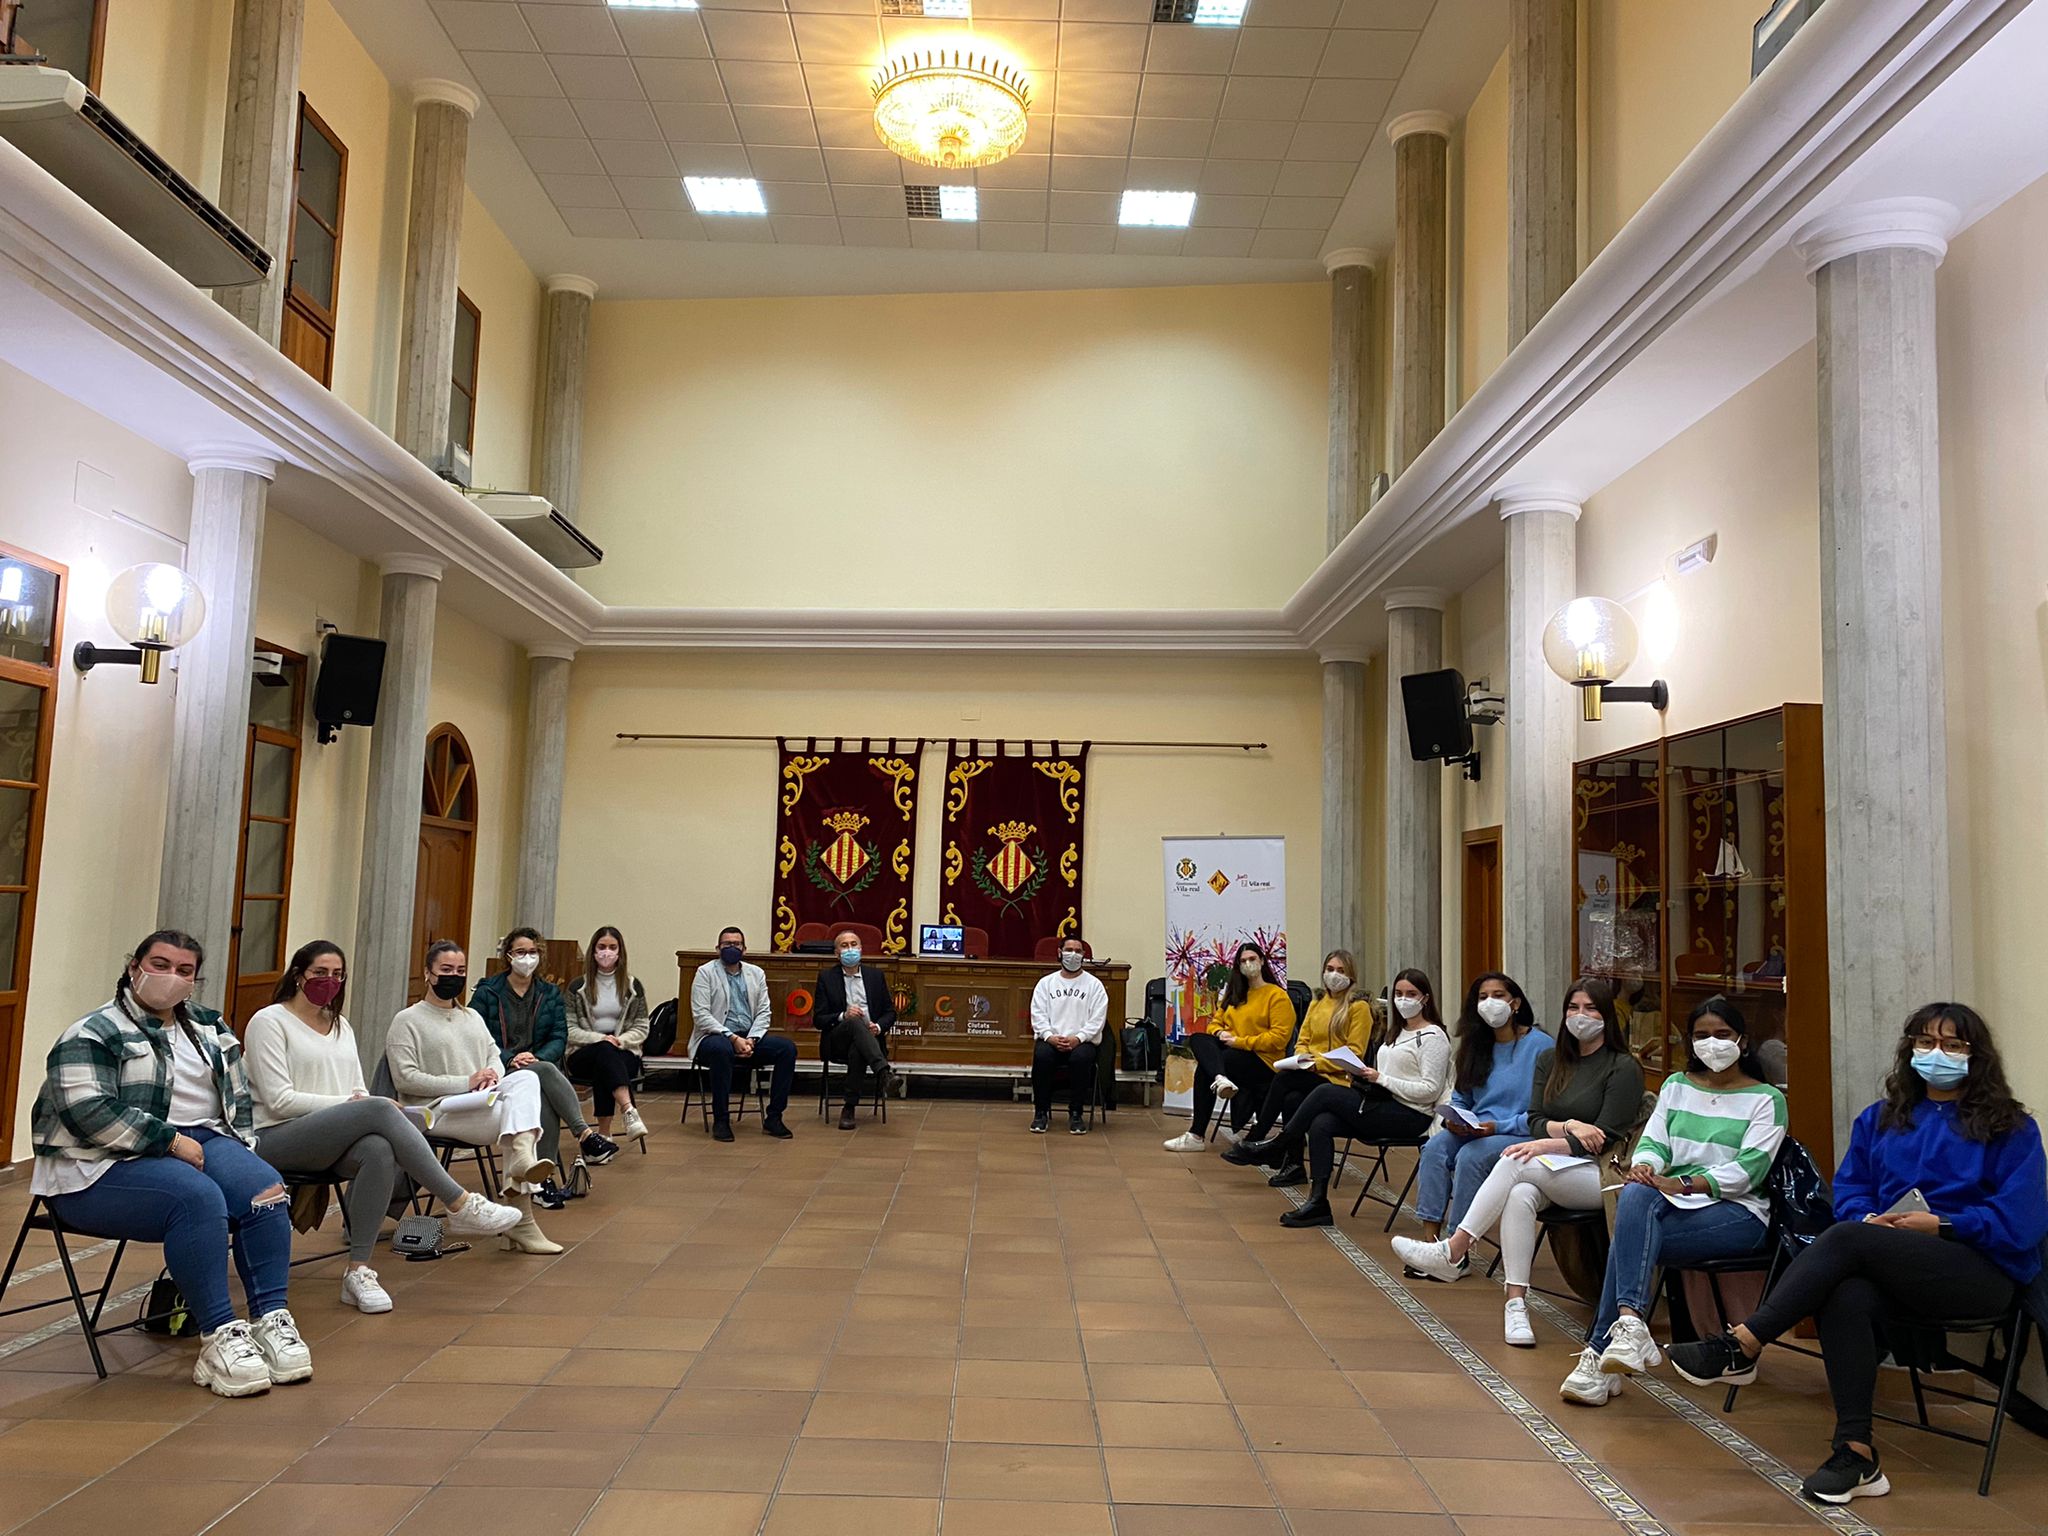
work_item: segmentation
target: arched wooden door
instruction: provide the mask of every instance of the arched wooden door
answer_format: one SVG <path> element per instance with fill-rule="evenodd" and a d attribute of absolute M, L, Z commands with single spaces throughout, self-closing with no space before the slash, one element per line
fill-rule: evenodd
<path fill-rule="evenodd" d="M 473 893 L 478 801 L 473 757 L 459 729 L 445 722 L 430 731 L 426 748 L 408 1002 L 419 1001 L 425 990 L 422 961 L 427 943 L 446 938 L 468 948 Z"/>

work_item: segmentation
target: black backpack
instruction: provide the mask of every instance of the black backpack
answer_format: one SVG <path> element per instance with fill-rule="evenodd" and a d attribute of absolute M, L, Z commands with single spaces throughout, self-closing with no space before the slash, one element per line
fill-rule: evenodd
<path fill-rule="evenodd" d="M 645 1056 L 665 1056 L 673 1053 L 677 1035 L 678 1000 L 672 999 L 659 1005 L 651 1015 L 649 1029 L 643 1048 Z"/>
<path fill-rule="evenodd" d="M 1789 1263 L 1835 1221 L 1829 1182 L 1802 1143 L 1788 1136 L 1782 1143 L 1765 1180 L 1765 1192 L 1770 1202 L 1773 1228 L 1783 1261 Z"/>

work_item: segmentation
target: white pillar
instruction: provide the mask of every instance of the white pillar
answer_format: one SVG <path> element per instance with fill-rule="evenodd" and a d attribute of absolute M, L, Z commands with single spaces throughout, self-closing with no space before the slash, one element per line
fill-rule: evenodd
<path fill-rule="evenodd" d="M 1499 492 L 1499 510 L 1506 526 L 1507 672 L 1503 747 L 1507 766 L 1502 864 L 1505 969 L 1523 988 L 1543 1021 L 1553 1021 L 1572 976 L 1573 820 L 1572 778 L 1577 712 L 1573 688 L 1549 670 L 1542 655 L 1541 636 L 1550 616 L 1576 596 L 1576 528 L 1581 499 L 1555 490 L 1519 488 Z"/>
<path fill-rule="evenodd" d="M 300 60 L 306 0 L 236 0 L 233 16 L 218 206 L 274 258 L 264 282 L 216 290 L 216 301 L 274 347 L 280 338 L 293 210 Z"/>
<path fill-rule="evenodd" d="M 1367 657 L 1364 649 L 1337 646 L 1321 651 L 1323 686 L 1323 739 L 1321 917 L 1323 951 L 1344 948 L 1359 958 L 1362 981 L 1370 981 L 1361 950 L 1364 938 L 1363 881 L 1364 870 L 1365 704 Z"/>
<path fill-rule="evenodd" d="M 459 261 L 466 186 L 466 157 L 470 123 L 478 103 L 474 93 L 453 81 L 431 80 L 416 84 L 410 198 L 403 270 L 398 402 L 394 436 L 402 447 L 430 466 L 440 466 L 448 448 Z"/>
<path fill-rule="evenodd" d="M 543 304 L 540 366 L 537 373 L 537 427 L 538 449 L 534 479 L 537 490 L 561 515 L 573 519 L 578 499 L 590 318 L 597 286 L 587 278 L 559 274 L 546 280 Z"/>
<path fill-rule="evenodd" d="M 572 647 L 530 647 L 523 810 L 520 823 L 514 922 L 533 926 L 545 936 L 555 937 L 555 914 L 571 667 L 575 652 Z"/>
<path fill-rule="evenodd" d="M 1395 232 L 1392 269 L 1392 367 L 1393 409 L 1392 472 L 1397 478 L 1443 427 L 1446 416 L 1448 352 L 1448 148 L 1454 120 L 1442 111 L 1417 111 L 1394 118 L 1386 129 L 1395 152 Z"/>
<path fill-rule="evenodd" d="M 1377 377 L 1374 365 L 1372 339 L 1377 258 L 1369 251 L 1343 248 L 1323 258 L 1331 288 L 1331 332 L 1327 547 L 1333 549 L 1368 510 L 1370 484 L 1376 472 L 1373 436 Z"/>
<path fill-rule="evenodd" d="M 1912 197 L 1840 208 L 1800 231 L 1795 242 L 1817 287 L 1824 766 L 1832 1074 L 1836 1145 L 1846 1147 L 1853 1118 L 1881 1089 L 1902 1023 L 1915 1006 L 1953 995 L 1938 433 L 1936 271 L 1959 220 L 1953 206 Z"/>
<path fill-rule="evenodd" d="M 1430 974 L 1440 999 L 1455 995 L 1457 982 L 1444 973 L 1442 937 L 1442 780 L 1446 769 L 1440 761 L 1416 762 L 1411 755 L 1401 680 L 1405 675 L 1438 670 L 1443 664 L 1444 592 L 1426 588 L 1391 589 L 1385 596 L 1388 626 L 1386 753 L 1386 820 L 1384 894 L 1387 981 L 1403 968 L 1418 967 Z"/>

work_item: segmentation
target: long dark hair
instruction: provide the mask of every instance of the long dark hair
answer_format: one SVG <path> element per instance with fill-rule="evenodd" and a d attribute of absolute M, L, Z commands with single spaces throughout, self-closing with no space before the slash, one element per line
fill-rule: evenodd
<path fill-rule="evenodd" d="M 1513 978 L 1500 971 L 1488 971 L 1474 978 L 1465 996 L 1458 1023 L 1458 1044 L 1455 1066 L 1454 1088 L 1469 1095 L 1479 1091 L 1490 1077 L 1497 1042 L 1492 1028 L 1479 1014 L 1480 989 L 1488 982 L 1500 983 L 1516 1006 L 1509 1023 L 1517 1028 L 1534 1028 L 1536 1022 L 1525 994 Z"/>
<path fill-rule="evenodd" d="M 1226 1009 L 1242 1005 L 1249 997 L 1252 988 L 1241 970 L 1241 962 L 1247 952 L 1258 955 L 1261 966 L 1261 979 L 1265 984 L 1279 985 L 1266 952 L 1256 943 L 1248 940 L 1240 943 L 1233 956 L 1230 977 L 1224 989 L 1222 1007 Z"/>
<path fill-rule="evenodd" d="M 1561 1003 L 1552 1066 L 1541 1096 L 1544 1101 L 1555 1101 L 1567 1089 L 1583 1057 L 1583 1045 L 1564 1022 L 1573 996 L 1584 992 L 1602 1017 L 1605 1026 L 1603 1040 L 1607 1049 L 1625 1055 L 1629 1054 L 1627 1039 L 1619 1023 L 1611 985 L 1596 978 L 1580 977 L 1567 990 Z"/>
<path fill-rule="evenodd" d="M 1930 1032 L 1944 1020 L 1952 1025 L 1956 1036 L 1970 1044 L 1969 1071 L 1957 1103 L 1957 1124 L 1967 1139 L 1985 1143 L 2011 1131 L 2028 1115 L 2025 1107 L 2012 1093 L 1988 1022 L 1970 1006 L 1956 1002 L 1933 1002 L 1917 1010 L 1904 1025 L 1885 1086 L 1885 1102 L 1878 1121 L 1880 1130 L 1910 1130 L 1916 1108 L 1927 1099 L 1927 1085 L 1912 1065 L 1912 1041 L 1918 1034 Z"/>
<path fill-rule="evenodd" d="M 341 961 L 344 973 L 343 985 L 331 1003 L 323 1011 L 331 1018 L 339 1018 L 343 1012 L 347 965 L 345 953 L 333 941 L 315 940 L 300 947 L 293 955 L 270 1000 L 272 1004 L 286 1003 L 301 992 L 305 972 L 314 961 L 324 954 L 332 954 Z"/>
<path fill-rule="evenodd" d="M 616 942 L 619 950 L 619 959 L 612 973 L 620 1006 L 622 1010 L 630 999 L 633 984 L 628 965 L 628 950 L 620 930 L 614 926 L 604 925 L 595 930 L 585 951 L 585 970 L 583 978 L 583 988 L 586 1002 L 594 1005 L 598 992 L 600 974 L 594 956 L 595 948 L 601 940 L 608 938 Z"/>
<path fill-rule="evenodd" d="M 1702 1001 L 1691 1010 L 1687 1019 L 1687 1070 L 1705 1073 L 1709 1071 L 1692 1048 L 1692 1028 L 1704 1017 L 1714 1017 L 1729 1026 L 1739 1038 L 1740 1050 L 1737 1066 L 1743 1073 L 1759 1083 L 1769 1082 L 1766 1072 L 1755 1053 L 1755 1046 L 1744 1015 L 1732 1001 L 1723 995 L 1717 994 Z"/>
<path fill-rule="evenodd" d="M 141 961 L 153 947 L 160 945 L 191 952 L 195 957 L 195 983 L 204 974 L 204 950 L 199 940 L 183 930 L 159 929 L 149 934 L 131 950 L 117 980 L 115 994 L 117 1000 L 128 1001 L 132 990 L 128 969 Z M 187 1005 L 181 1003 L 172 1012 L 181 1021 L 188 1021 Z M 146 1013 L 139 1003 L 129 1001 L 129 1007 Z"/>
<path fill-rule="evenodd" d="M 1442 1027 L 1442 1022 L 1432 981 L 1424 971 L 1412 967 L 1399 970 L 1388 987 L 1388 1006 L 1379 1044 L 1384 1044 L 1398 1038 L 1409 1026 L 1409 1021 L 1403 1019 L 1394 1003 L 1394 985 L 1404 980 L 1423 994 L 1423 1008 L 1419 1018 Z"/>

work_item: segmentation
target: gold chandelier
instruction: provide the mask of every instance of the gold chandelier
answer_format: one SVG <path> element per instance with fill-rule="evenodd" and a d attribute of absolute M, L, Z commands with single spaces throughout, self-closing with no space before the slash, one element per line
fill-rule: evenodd
<path fill-rule="evenodd" d="M 871 87 L 875 102 L 874 123 L 881 141 L 902 158 L 942 169 L 963 169 L 996 164 L 1014 154 L 1026 138 L 1030 83 L 1020 68 L 1007 60 L 965 41 L 918 47 L 893 56 L 876 71 Z"/>

